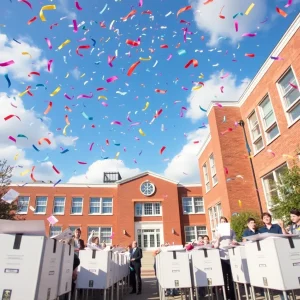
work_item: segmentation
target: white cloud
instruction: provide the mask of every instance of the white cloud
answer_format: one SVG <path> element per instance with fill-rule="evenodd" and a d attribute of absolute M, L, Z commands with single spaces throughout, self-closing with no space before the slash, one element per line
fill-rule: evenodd
<path fill-rule="evenodd" d="M 167 167 L 164 172 L 164 176 L 171 179 L 176 180 L 182 183 L 200 183 L 200 176 L 197 155 L 201 146 L 209 133 L 209 128 L 204 128 L 193 131 L 187 134 L 187 143 L 183 147 L 181 151 L 169 162 Z M 199 144 L 194 144 L 195 141 L 199 141 Z"/>
<path fill-rule="evenodd" d="M 242 34 L 248 32 L 257 32 L 257 26 L 260 26 L 260 22 L 264 20 L 267 14 L 267 2 L 261 1 L 256 1 L 254 7 L 251 12 L 247 15 L 244 14 L 251 3 L 251 1 L 230 0 L 231 1 L 223 0 L 213 1 L 205 5 L 203 4 L 204 0 L 190 0 L 194 10 L 194 18 L 199 29 L 210 34 L 210 39 L 208 43 L 211 46 L 218 44 L 218 40 L 221 36 L 229 39 L 234 43 L 242 39 Z M 239 26 L 238 33 L 235 29 L 234 21 L 238 22 Z M 234 15 L 241 12 L 245 15 L 241 16 L 237 16 L 234 20 L 233 18 Z M 219 18 L 219 14 L 223 6 L 222 14 L 226 19 Z M 245 40 L 248 37 L 244 37 Z"/>
<path fill-rule="evenodd" d="M 67 16 L 67 17 L 69 17 L 67 18 L 72 20 L 77 19 L 77 17 L 76 13 L 69 10 L 68 4 L 69 0 L 58 0 L 58 5 L 57 9 Z"/>
<path fill-rule="evenodd" d="M 81 74 L 79 70 L 77 68 L 75 69 L 70 72 L 73 77 L 77 80 L 79 80 Z"/>
<path fill-rule="evenodd" d="M 241 95 L 251 80 L 246 78 L 239 82 L 237 82 L 236 76 L 230 75 L 222 80 L 221 78 L 222 75 L 215 73 L 210 76 L 210 79 L 204 82 L 204 86 L 200 89 L 195 91 L 192 91 L 187 100 L 189 104 L 188 111 L 187 109 L 186 117 L 192 119 L 192 121 L 196 121 L 206 116 L 206 113 L 200 110 L 199 105 L 204 109 L 208 108 L 211 101 L 238 101 Z M 222 94 L 221 90 L 222 85 L 224 88 Z M 222 73 L 225 74 L 226 72 Z"/>
<path fill-rule="evenodd" d="M 0 74 L 4 74 L 8 73 L 11 79 L 11 77 L 28 81 L 32 81 L 35 75 L 28 77 L 28 74 L 33 71 L 39 72 L 42 69 L 47 70 L 47 60 L 44 58 L 42 58 L 42 50 L 34 46 L 29 44 L 31 42 L 26 38 L 22 38 L 18 40 L 21 44 L 9 39 L 6 34 L 0 34 L 0 44 L 1 62 L 5 62 L 7 61 L 14 60 L 15 63 L 6 67 L 0 67 Z M 27 55 L 23 55 L 22 52 L 28 52 L 31 56 Z"/>
<path fill-rule="evenodd" d="M 123 180 L 124 179 L 137 175 L 141 172 L 139 168 L 135 168 L 133 169 L 126 167 L 123 161 L 112 159 L 105 160 L 100 160 L 96 161 L 90 165 L 86 173 L 74 176 L 69 179 L 69 183 L 91 183 L 98 184 L 103 182 L 103 172 L 119 172 Z"/>

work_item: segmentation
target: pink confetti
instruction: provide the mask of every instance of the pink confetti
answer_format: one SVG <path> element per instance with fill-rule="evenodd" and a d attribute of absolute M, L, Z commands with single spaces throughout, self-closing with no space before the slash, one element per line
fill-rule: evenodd
<path fill-rule="evenodd" d="M 71 100 L 75 97 L 73 95 L 72 98 L 65 93 L 64 94 L 65 98 L 69 99 L 67 100 Z"/>
<path fill-rule="evenodd" d="M 108 107 L 108 104 L 106 102 L 102 102 L 101 104 L 106 107 Z"/>
<path fill-rule="evenodd" d="M 82 10 L 82 8 L 80 6 L 78 0 L 77 2 L 76 0 L 75 5 L 78 10 Z"/>
<path fill-rule="evenodd" d="M 220 89 L 221 93 L 225 93 L 224 92 L 223 89 L 224 91 L 224 86 L 221 86 Z"/>
<path fill-rule="evenodd" d="M 167 59 L 168 61 L 172 58 L 172 54 L 171 53 Z"/>
<path fill-rule="evenodd" d="M 237 33 L 238 31 L 238 21 L 235 21 L 234 23 L 235 25 L 235 29 Z"/>
<path fill-rule="evenodd" d="M 114 80 L 118 80 L 118 77 L 117 76 L 113 76 L 107 79 L 106 80 L 107 83 L 110 83 L 116 81 Z"/>
<path fill-rule="evenodd" d="M 114 121 L 110 123 L 112 124 L 110 125 L 115 125 L 113 124 L 118 125 L 122 125 L 122 123 L 118 121 Z"/>
<path fill-rule="evenodd" d="M 48 45 L 49 50 L 50 49 L 52 49 L 52 45 L 50 40 L 47 38 L 45 38 L 46 41 Z"/>
<path fill-rule="evenodd" d="M 91 151 L 94 145 L 94 142 L 93 142 L 90 147 L 89 150 Z"/>
<path fill-rule="evenodd" d="M 131 118 L 130 120 L 130 115 L 128 113 L 127 118 L 127 120 L 130 122 L 132 122 Z"/>
<path fill-rule="evenodd" d="M 84 165 L 88 164 L 86 162 L 78 161 L 78 164 Z"/>
<path fill-rule="evenodd" d="M 223 107 L 222 104 L 218 103 L 216 103 L 216 107 L 217 106 L 221 108 Z"/>
<path fill-rule="evenodd" d="M 139 7 L 142 7 L 143 5 L 143 0 L 139 0 Z"/>
<path fill-rule="evenodd" d="M 81 94 L 77 96 L 77 99 L 85 98 L 89 98 L 89 99 L 93 97 L 93 93 L 90 93 L 90 95 Z"/>
<path fill-rule="evenodd" d="M 22 2 L 26 4 L 32 9 L 32 7 L 31 3 L 25 0 L 18 0 L 18 2 Z"/>
<path fill-rule="evenodd" d="M 58 219 L 56 217 L 52 216 L 51 216 L 47 218 L 48 222 L 52 225 L 56 224 L 58 221 Z"/>
<path fill-rule="evenodd" d="M 254 37 L 258 34 L 256 33 L 245 33 L 241 36 L 244 37 Z"/>
<path fill-rule="evenodd" d="M 137 123 L 132 123 L 130 126 L 130 127 L 140 125 L 140 122 L 135 122 Z"/>
<path fill-rule="evenodd" d="M 73 32 L 75 33 L 79 32 L 78 31 L 77 21 L 75 20 L 73 20 L 73 29 L 74 27 Z"/>
<path fill-rule="evenodd" d="M 289 82 L 289 85 L 295 89 L 298 89 L 297 85 L 295 85 Z"/>
<path fill-rule="evenodd" d="M 288 0 L 288 3 L 283 7 L 287 8 L 292 4 L 292 0 Z"/>
<path fill-rule="evenodd" d="M 16 139 L 14 137 L 10 136 L 8 138 L 12 141 L 16 143 Z"/>
<path fill-rule="evenodd" d="M 0 67 L 5 67 L 15 63 L 14 60 L 11 60 L 6 62 L 0 63 Z"/>
<path fill-rule="evenodd" d="M 48 61 L 48 71 L 51 72 L 51 67 L 53 60 L 52 59 Z"/>
<path fill-rule="evenodd" d="M 275 157 L 275 153 L 270 149 L 269 149 L 266 151 L 273 155 L 273 157 Z"/>
<path fill-rule="evenodd" d="M 230 73 L 227 73 L 225 74 L 219 78 L 224 79 L 230 75 Z"/>

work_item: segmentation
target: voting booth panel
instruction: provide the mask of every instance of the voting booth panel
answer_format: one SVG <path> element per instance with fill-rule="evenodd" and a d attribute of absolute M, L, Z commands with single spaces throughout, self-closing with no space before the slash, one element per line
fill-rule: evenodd
<path fill-rule="evenodd" d="M 235 247 L 228 250 L 230 259 L 231 269 L 234 283 L 235 282 L 245 284 L 250 284 L 250 279 L 246 255 L 246 251 L 244 246 L 239 246 L 241 247 Z"/>
<path fill-rule="evenodd" d="M 162 252 L 157 255 L 156 266 L 158 278 L 160 286 L 164 289 L 171 288 L 188 288 L 192 287 L 190 271 L 189 258 L 188 253 L 176 251 L 170 252 Z"/>
<path fill-rule="evenodd" d="M 59 275 L 62 251 L 62 245 L 55 240 L 49 239 L 43 236 L 34 236 L 18 234 L 0 234 L 1 251 L 0 260 L 0 294 L 12 300 L 22 300 L 26 299 L 41 300 L 47 299 L 52 300 L 57 298 Z"/>
<path fill-rule="evenodd" d="M 204 249 L 202 250 L 195 250 L 191 252 L 192 266 L 194 284 L 196 287 L 217 286 L 223 286 L 224 282 L 219 252 L 217 249 Z"/>
<path fill-rule="evenodd" d="M 108 251 L 99 250 L 101 251 L 91 250 L 85 250 L 83 251 L 79 251 L 80 264 L 78 268 L 78 271 L 76 288 L 81 289 L 106 289 L 110 287 L 113 283 L 113 278 L 112 271 L 113 273 L 112 252 Z"/>
<path fill-rule="evenodd" d="M 280 235 L 284 238 L 276 237 L 271 237 L 246 244 L 246 252 L 251 285 L 259 287 L 284 291 L 292 290 L 300 288 L 300 239 L 293 237 L 284 237 Z M 259 240 L 264 235 L 260 235 Z"/>
<path fill-rule="evenodd" d="M 63 246 L 62 253 L 62 257 L 60 269 L 59 285 L 58 290 L 58 296 L 71 292 L 72 284 L 73 262 L 74 264 L 74 247 L 70 245 L 66 244 L 62 244 Z"/>

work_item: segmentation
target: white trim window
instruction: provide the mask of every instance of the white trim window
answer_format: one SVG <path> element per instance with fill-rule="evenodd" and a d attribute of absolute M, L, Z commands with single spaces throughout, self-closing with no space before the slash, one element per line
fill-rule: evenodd
<path fill-rule="evenodd" d="M 250 132 L 251 140 L 253 145 L 254 153 L 256 153 L 260 151 L 264 146 L 264 142 L 263 141 L 261 132 L 259 124 L 256 113 L 254 110 L 253 113 L 248 117 L 248 121 Z"/>
<path fill-rule="evenodd" d="M 83 205 L 83 198 L 81 197 L 72 197 L 71 216 L 72 215 L 82 215 Z"/>
<path fill-rule="evenodd" d="M 61 233 L 62 231 L 62 227 L 60 226 L 50 226 L 49 237 L 52 237 L 57 235 Z"/>
<path fill-rule="evenodd" d="M 150 202 L 140 203 L 142 202 L 138 202 L 136 203 L 135 204 L 135 216 L 161 216 L 161 203 L 159 202 L 153 202 L 155 203 Z"/>
<path fill-rule="evenodd" d="M 185 238 L 185 242 L 188 243 L 194 241 L 192 240 L 197 240 L 199 236 L 205 235 L 207 234 L 207 230 L 205 225 L 200 225 L 198 226 L 184 226 Z"/>
<path fill-rule="evenodd" d="M 209 214 L 210 226 L 213 238 L 215 238 L 215 234 L 217 226 L 219 223 L 220 218 L 222 215 L 222 210 L 221 203 L 219 203 L 214 206 L 209 208 L 208 210 Z"/>
<path fill-rule="evenodd" d="M 53 214 L 56 215 L 64 215 L 65 207 L 65 197 L 54 197 L 53 208 Z"/>
<path fill-rule="evenodd" d="M 91 197 L 90 199 L 90 203 L 89 214 L 94 215 L 112 215 L 112 205 L 113 199 L 111 198 L 105 198 L 95 197 Z"/>
<path fill-rule="evenodd" d="M 18 205 L 17 203 L 18 209 L 17 214 L 26 214 L 28 213 L 28 209 L 30 198 L 29 196 L 19 196 L 18 201 Z"/>
<path fill-rule="evenodd" d="M 275 139 L 280 133 L 279 134 L 279 129 L 274 111 L 271 101 L 268 95 L 267 95 L 262 102 L 261 102 L 259 106 L 260 110 L 260 114 L 262 119 L 263 126 L 267 140 L 268 144 L 269 143 Z"/>
<path fill-rule="evenodd" d="M 276 196 L 280 196 L 279 192 L 277 188 L 278 184 L 280 184 L 280 177 L 288 168 L 286 163 L 285 163 L 268 174 L 262 178 L 264 190 L 264 192 L 267 204 L 268 209 L 269 209 L 273 206 L 272 197 Z"/>
<path fill-rule="evenodd" d="M 283 102 L 283 106 L 287 116 L 289 125 L 290 125 L 300 119 L 300 96 L 299 85 L 296 78 L 292 68 L 289 68 L 289 69 L 279 81 L 278 84 L 279 91 Z M 297 88 L 294 87 L 296 86 Z"/>
<path fill-rule="evenodd" d="M 45 196 L 37 196 L 36 199 L 35 214 L 46 214 L 47 202 L 47 197 Z"/>
<path fill-rule="evenodd" d="M 93 237 L 98 237 L 100 241 L 100 243 L 105 243 L 108 245 L 110 245 L 112 242 L 112 227 L 88 227 L 88 237 L 89 237 L 93 230 L 94 232 Z"/>
<path fill-rule="evenodd" d="M 204 202 L 203 197 L 183 197 L 182 200 L 183 214 L 203 214 L 205 213 L 204 206 Z"/>
<path fill-rule="evenodd" d="M 215 164 L 214 156 L 212 153 L 209 158 L 209 162 L 210 166 L 211 174 L 213 186 L 215 186 L 218 182 L 216 171 Z"/>
<path fill-rule="evenodd" d="M 210 190 L 210 184 L 208 172 L 207 164 L 206 162 L 203 166 L 203 173 L 205 184 L 205 188 L 206 192 L 209 192 Z"/>

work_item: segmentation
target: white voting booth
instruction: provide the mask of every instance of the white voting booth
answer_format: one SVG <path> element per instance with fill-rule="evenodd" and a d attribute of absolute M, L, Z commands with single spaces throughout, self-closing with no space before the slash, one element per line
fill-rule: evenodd
<path fill-rule="evenodd" d="M 247 239 L 252 241 L 252 243 L 246 243 L 245 247 L 251 284 L 252 286 L 283 291 L 295 290 L 300 288 L 300 239 L 296 236 L 264 233 L 258 235 L 247 237 Z"/>
<path fill-rule="evenodd" d="M 46 238 L 44 221 L 14 221 L 0 220 L 0 241 L 1 245 L 0 266 L 0 293 L 4 299 L 17 300 L 31 299 L 34 300 L 53 300 L 57 298 L 58 294 L 59 279 L 63 245 L 55 240 Z"/>
<path fill-rule="evenodd" d="M 234 283 L 235 282 L 243 284 L 250 284 L 250 279 L 247 260 L 245 247 L 243 246 L 239 246 L 237 247 L 233 247 L 229 249 L 228 249 L 230 260 L 232 275 Z"/>

